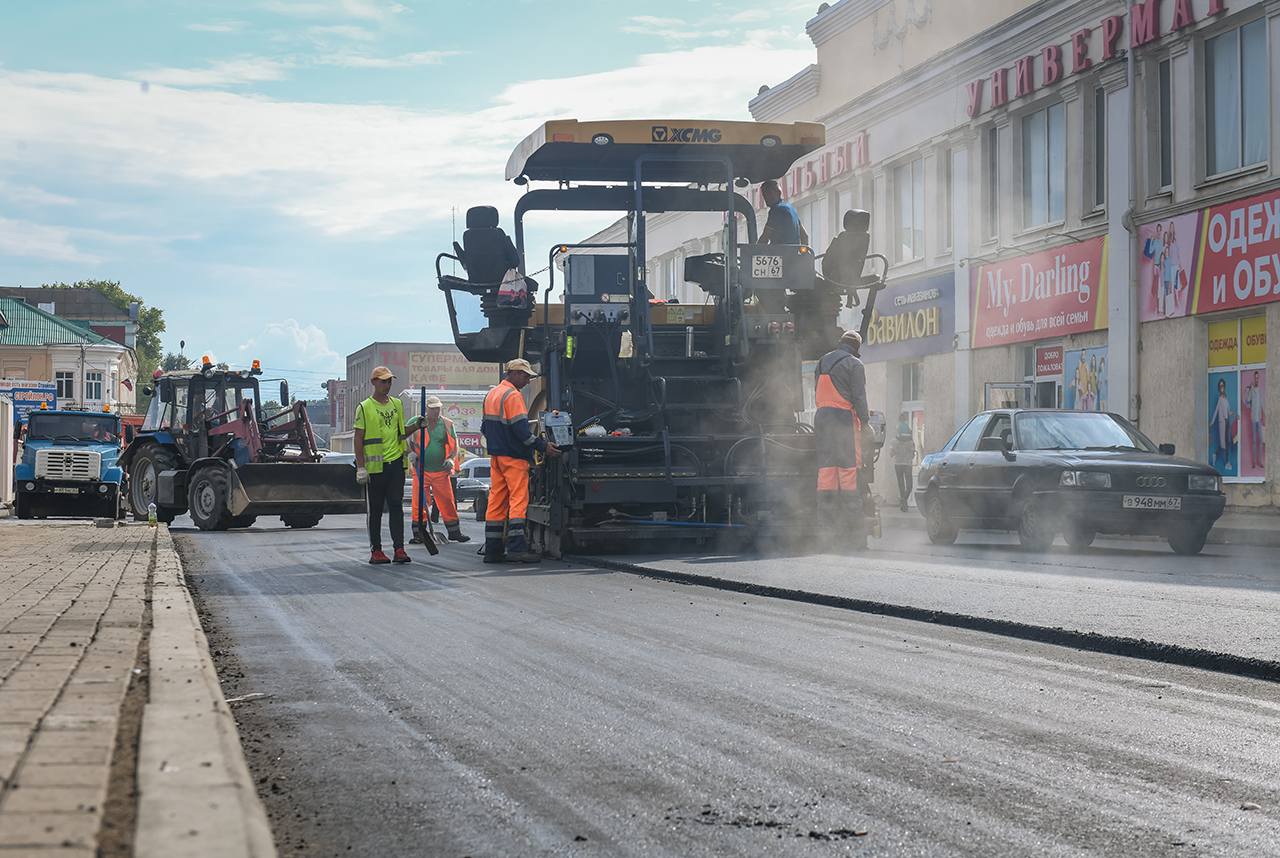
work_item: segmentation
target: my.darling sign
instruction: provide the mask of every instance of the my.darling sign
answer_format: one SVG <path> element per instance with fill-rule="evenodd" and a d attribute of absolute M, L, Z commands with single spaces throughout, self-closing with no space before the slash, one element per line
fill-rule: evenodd
<path fill-rule="evenodd" d="M 972 301 L 974 310 L 970 343 L 973 348 L 1010 344 L 1043 338 L 1106 329 L 1108 325 L 1107 278 L 1108 238 L 1100 237 L 1022 257 L 974 267 L 971 276 Z"/>

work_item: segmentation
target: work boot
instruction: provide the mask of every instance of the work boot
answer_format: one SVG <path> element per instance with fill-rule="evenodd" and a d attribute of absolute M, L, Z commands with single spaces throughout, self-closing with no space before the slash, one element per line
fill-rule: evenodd
<path fill-rule="evenodd" d="M 379 549 L 372 550 L 372 552 L 368 563 L 377 565 L 384 564 L 388 564 L 392 561 L 385 555 L 383 551 Z"/>
<path fill-rule="evenodd" d="M 413 561 L 404 548 L 396 548 L 393 553 L 393 557 L 391 562 L 399 564 L 409 563 Z"/>
<path fill-rule="evenodd" d="M 449 540 L 453 542 L 466 542 L 470 541 L 470 537 L 461 532 L 459 523 L 457 521 L 453 522 L 445 522 Z"/>
<path fill-rule="evenodd" d="M 510 563 L 529 564 L 541 563 L 542 558 L 541 554 L 528 551 L 520 553 L 512 553 L 508 552 L 506 556 L 506 562 Z"/>
<path fill-rule="evenodd" d="M 506 562 L 506 556 L 503 554 L 486 554 L 483 557 L 483 563 L 490 564 L 502 563 Z"/>

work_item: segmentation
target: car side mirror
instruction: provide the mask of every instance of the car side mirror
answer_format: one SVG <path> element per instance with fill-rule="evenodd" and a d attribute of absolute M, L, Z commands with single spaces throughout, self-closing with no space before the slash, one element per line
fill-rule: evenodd
<path fill-rule="evenodd" d="M 141 387 L 141 391 L 144 395 L 148 396 L 152 396 L 154 393 L 154 387 L 147 385 Z"/>
<path fill-rule="evenodd" d="M 290 404 L 289 389 L 287 381 L 282 380 L 280 384 L 280 402 L 283 407 L 287 408 Z"/>
<path fill-rule="evenodd" d="M 1176 448 L 1174 444 L 1168 443 L 1159 444 L 1159 451 L 1163 454 L 1174 457 Z"/>
<path fill-rule="evenodd" d="M 134 428 L 132 424 L 126 424 L 124 428 L 124 438 L 126 445 L 129 444 L 134 440 L 135 434 Z"/>
<path fill-rule="evenodd" d="M 991 436 L 980 438 L 979 451 L 1006 452 L 1010 449 L 1002 438 Z"/>

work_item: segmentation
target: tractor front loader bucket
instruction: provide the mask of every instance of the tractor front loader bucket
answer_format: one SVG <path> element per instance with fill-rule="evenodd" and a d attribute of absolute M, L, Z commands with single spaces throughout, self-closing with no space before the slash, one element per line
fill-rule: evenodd
<path fill-rule="evenodd" d="M 363 487 L 356 482 L 356 469 L 348 464 L 292 463 L 250 463 L 230 469 L 230 505 L 233 516 L 312 514 L 317 515 L 362 514 L 366 511 Z"/>

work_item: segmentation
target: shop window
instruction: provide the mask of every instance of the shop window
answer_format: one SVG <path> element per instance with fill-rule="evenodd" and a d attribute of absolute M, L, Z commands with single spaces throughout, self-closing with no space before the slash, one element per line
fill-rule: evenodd
<path fill-rule="evenodd" d="M 1165 59 L 1158 64 L 1158 75 L 1159 181 L 1161 191 L 1172 187 L 1173 160 L 1171 70 L 1171 60 Z"/>
<path fill-rule="evenodd" d="M 1263 315 L 1209 324 L 1208 398 L 1209 436 L 1208 462 L 1229 482 L 1261 482 L 1265 476 L 1266 323 Z"/>
<path fill-rule="evenodd" d="M 1066 144 L 1065 105 L 1058 104 L 1025 116 L 1022 121 L 1024 227 L 1030 228 L 1064 220 L 1065 209 L 1065 150 Z"/>
<path fill-rule="evenodd" d="M 917 402 L 922 400 L 922 388 L 923 362 L 917 361 L 904 364 L 902 368 L 902 390 L 901 401 L 906 402 Z"/>
<path fill-rule="evenodd" d="M 1269 72 L 1265 20 L 1258 20 L 1206 41 L 1204 55 L 1205 91 L 1206 173 L 1211 176 L 1263 162 L 1267 158 L 1269 116 L 1267 79 Z"/>
<path fill-rule="evenodd" d="M 895 185 L 897 212 L 895 236 L 898 250 L 896 261 L 903 262 L 922 258 L 924 253 L 924 187 L 922 158 L 895 168 Z"/>
<path fill-rule="evenodd" d="M 1098 211 L 1106 206 L 1107 174 L 1107 148 L 1106 93 L 1104 88 L 1096 88 L 1094 92 L 1093 113 L 1093 208 Z"/>
<path fill-rule="evenodd" d="M 68 371 L 56 371 L 55 378 L 56 396 L 59 402 L 75 400 L 74 387 L 74 372 Z"/>
<path fill-rule="evenodd" d="M 987 197 L 986 216 L 987 237 L 993 239 L 998 238 L 999 232 L 999 168 L 998 145 L 998 130 L 995 126 L 987 129 L 986 138 L 986 193 Z"/>
<path fill-rule="evenodd" d="M 85 372 L 85 401 L 99 401 L 102 399 L 103 379 L 103 372 Z"/>

